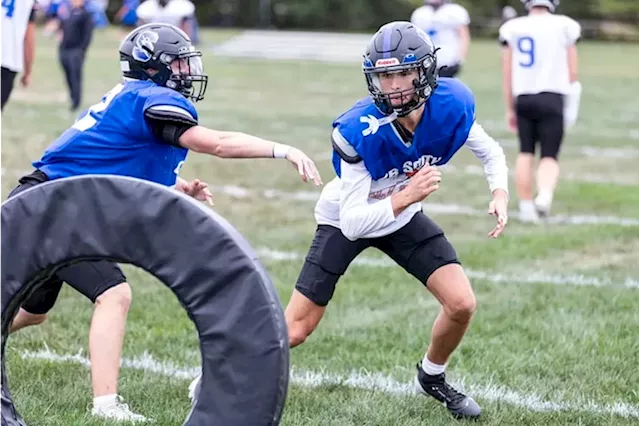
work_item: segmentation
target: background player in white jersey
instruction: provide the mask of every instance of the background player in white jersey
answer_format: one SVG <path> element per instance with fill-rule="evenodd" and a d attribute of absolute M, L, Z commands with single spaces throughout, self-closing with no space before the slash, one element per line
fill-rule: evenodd
<path fill-rule="evenodd" d="M 475 121 L 475 102 L 472 92 L 458 79 L 438 78 L 434 44 L 424 32 L 409 22 L 393 22 L 384 26 L 373 36 L 364 56 L 364 71 L 370 96 L 360 101 L 333 122 L 333 166 L 338 176 L 325 187 L 314 211 L 318 227 L 285 313 L 291 347 L 301 344 L 317 327 L 333 294 L 338 281 L 353 260 L 367 247 L 376 247 L 389 256 L 433 293 L 442 306 L 433 327 L 427 352 L 417 367 L 416 385 L 419 392 L 430 395 L 446 405 L 447 409 L 457 417 L 474 418 L 480 416 L 480 407 L 470 398 L 454 389 L 445 380 L 445 365 L 463 337 L 474 313 L 476 302 L 471 285 L 442 229 L 422 212 L 422 201 L 439 188 L 441 174 L 434 166 L 446 164 L 462 146 L 466 146 L 483 162 L 492 198 L 488 213 L 497 216 L 497 226 L 488 234 L 495 239 L 502 231 L 507 222 L 508 172 L 503 150 Z"/>
<path fill-rule="evenodd" d="M 166 23 L 178 27 L 191 37 L 192 33 L 189 22 L 189 18 L 195 13 L 195 5 L 190 0 L 147 0 L 140 4 L 136 10 L 137 16 L 142 23 Z"/>
<path fill-rule="evenodd" d="M 500 41 L 503 46 L 503 87 L 507 111 L 508 125 L 513 131 L 517 130 L 520 142 L 520 151 L 516 163 L 516 189 L 520 202 L 520 216 L 523 221 L 537 222 L 540 216 L 549 214 L 559 175 L 558 155 L 563 138 L 565 126 L 570 126 L 577 116 L 581 87 L 578 81 L 578 56 L 575 44 L 580 37 L 581 27 L 576 21 L 566 16 L 553 14 L 560 0 L 522 0 L 529 15 L 510 20 L 502 25 L 499 32 Z M 536 175 L 538 194 L 534 201 L 532 180 L 533 176 L 535 147 L 538 142 L 540 146 L 541 156 Z"/>
<path fill-rule="evenodd" d="M 34 0 L 2 0 L 2 42 L 1 65 L 1 109 L 3 109 L 12 92 L 16 75 L 22 72 L 21 82 L 24 87 L 29 86 L 31 80 L 35 51 L 36 34 L 35 21 L 35 10 L 36 6 Z"/>
<path fill-rule="evenodd" d="M 469 26 L 470 20 L 469 15 L 465 8 L 459 5 L 450 3 L 446 0 L 425 0 L 425 4 L 414 11 L 411 17 L 411 22 L 429 35 L 437 48 L 441 48 L 437 52 L 437 60 L 440 68 L 439 75 L 445 77 L 453 77 L 458 74 L 467 55 L 470 39 Z"/>

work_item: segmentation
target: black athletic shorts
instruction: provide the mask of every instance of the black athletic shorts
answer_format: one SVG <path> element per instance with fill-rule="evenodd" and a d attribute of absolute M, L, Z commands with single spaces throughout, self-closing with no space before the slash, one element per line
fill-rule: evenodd
<path fill-rule="evenodd" d="M 0 109 L 3 109 L 9 98 L 12 91 L 14 87 L 14 83 L 17 73 L 4 67 L 1 67 L 1 85 L 0 89 L 1 101 Z"/>
<path fill-rule="evenodd" d="M 564 99 L 562 94 L 544 92 L 538 94 L 517 96 L 515 108 L 521 152 L 535 154 L 536 143 L 540 142 L 541 158 L 548 157 L 557 158 L 564 134 Z"/>
<path fill-rule="evenodd" d="M 60 269 L 25 301 L 22 306 L 27 312 L 35 314 L 43 314 L 48 312 L 54 305 L 64 281 L 85 296 L 93 303 L 105 291 L 119 284 L 126 282 L 126 278 L 117 264 L 109 261 L 84 261 Z M 20 185 L 10 193 L 9 198 L 27 189 L 47 181 L 48 177 L 42 172 L 37 170 L 32 173 L 19 179 Z"/>
<path fill-rule="evenodd" d="M 460 263 L 454 249 L 445 236 L 441 228 L 420 211 L 412 219 L 407 225 L 393 233 L 383 237 L 352 241 L 346 238 L 338 228 L 328 225 L 319 225 L 296 284 L 296 289 L 316 304 L 322 306 L 327 305 L 333 295 L 340 276 L 344 274 L 351 262 L 364 250 L 369 247 L 378 248 L 390 257 L 399 265 L 425 285 L 431 274 L 440 267 L 452 263 Z"/>

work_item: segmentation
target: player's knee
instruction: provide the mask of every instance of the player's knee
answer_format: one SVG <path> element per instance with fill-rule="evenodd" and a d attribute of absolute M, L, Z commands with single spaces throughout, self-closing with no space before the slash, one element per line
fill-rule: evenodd
<path fill-rule="evenodd" d="M 28 313 L 24 312 L 26 313 L 25 320 L 26 325 L 30 326 L 42 324 L 47 318 L 47 314 L 36 314 Z"/>
<path fill-rule="evenodd" d="M 125 282 L 108 289 L 99 296 L 96 300 L 96 305 L 108 305 L 117 307 L 121 309 L 125 312 L 127 312 L 132 302 L 132 292 L 129 284 Z"/>
<path fill-rule="evenodd" d="M 459 297 L 454 300 L 445 307 L 451 319 L 459 323 L 468 323 L 471 319 L 476 310 L 476 301 L 475 297 L 471 292 L 471 294 Z"/>

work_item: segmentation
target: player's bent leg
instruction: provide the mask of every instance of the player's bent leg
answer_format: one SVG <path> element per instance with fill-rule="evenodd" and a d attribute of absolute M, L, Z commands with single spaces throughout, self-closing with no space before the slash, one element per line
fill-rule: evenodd
<path fill-rule="evenodd" d="M 326 309 L 326 305 L 322 306 L 315 303 L 295 288 L 285 311 L 285 317 L 287 325 L 289 340 L 289 344 L 291 348 L 295 347 L 303 343 L 310 334 L 315 330 L 322 318 Z"/>
<path fill-rule="evenodd" d="M 431 362 L 441 365 L 446 364 L 450 356 L 457 347 L 465 333 L 476 309 L 476 302 L 474 294 L 468 279 L 462 268 L 459 264 L 447 264 L 437 269 L 427 280 L 427 287 L 443 306 L 432 328 L 431 341 L 427 353 L 427 357 Z"/>
<path fill-rule="evenodd" d="M 441 303 L 442 307 L 432 329 L 431 341 L 422 362 L 417 364 L 416 388 L 419 392 L 433 397 L 440 402 L 444 404 L 454 417 L 475 419 L 481 415 L 481 408 L 472 398 L 458 391 L 447 382 L 444 370 L 450 356 L 460 343 L 468 327 L 476 308 L 476 301 L 468 278 L 459 264 L 451 263 L 442 266 L 432 273 L 427 280 L 427 287 Z"/>
<path fill-rule="evenodd" d="M 317 229 L 299 276 L 293 293 L 285 312 L 285 316 L 289 333 L 290 347 L 294 347 L 304 342 L 309 335 L 313 332 L 322 318 L 327 305 L 333 296 L 339 278 L 346 270 L 353 259 L 371 244 L 371 240 L 361 240 L 351 241 L 344 236 L 339 228 L 327 225 L 319 225 Z"/>
<path fill-rule="evenodd" d="M 25 327 L 40 324 L 46 320 L 47 314 L 53 307 L 56 301 L 62 286 L 62 281 L 55 277 L 52 277 L 33 292 L 29 297 L 22 305 L 19 311 L 13 320 L 9 330 L 10 334 Z"/>
<path fill-rule="evenodd" d="M 117 393 L 119 370 L 127 315 L 132 299 L 131 289 L 118 265 L 109 261 L 88 261 L 71 265 L 60 270 L 56 275 L 93 302 L 95 307 L 89 333 L 89 351 L 91 363 L 92 386 L 94 398 L 92 412 L 94 416 L 116 420 L 133 421 L 146 421 L 145 417 L 132 412 Z"/>
<path fill-rule="evenodd" d="M 25 327 L 34 325 L 38 325 L 44 322 L 47 318 L 47 314 L 33 314 L 29 312 L 22 308 L 20 308 L 19 311 L 14 318 L 11 324 L 9 329 L 9 333 L 15 332 Z"/>
<path fill-rule="evenodd" d="M 457 254 L 438 226 L 422 213 L 417 213 L 405 227 L 393 234 L 377 245 L 407 271 L 423 283 L 441 303 L 442 308 L 433 326 L 431 340 L 423 360 L 417 364 L 416 388 L 420 393 L 431 396 L 445 405 L 452 415 L 461 418 L 477 418 L 482 411 L 473 399 L 456 390 L 446 382 L 445 371 L 446 363 L 460 342 L 476 309 L 476 301 L 470 284 L 457 258 Z"/>

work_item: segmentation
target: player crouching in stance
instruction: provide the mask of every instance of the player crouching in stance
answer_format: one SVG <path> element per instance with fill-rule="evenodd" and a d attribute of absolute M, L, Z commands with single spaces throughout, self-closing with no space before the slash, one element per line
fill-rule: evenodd
<path fill-rule="evenodd" d="M 477 418 L 481 411 L 477 403 L 448 384 L 445 379 L 445 365 L 466 331 L 476 307 L 474 292 L 453 248 L 440 227 L 422 212 L 421 202 L 440 187 L 441 174 L 433 165 L 445 165 L 464 144 L 483 162 L 492 195 L 489 212 L 497 217 L 497 225 L 488 235 L 495 238 L 502 232 L 507 222 L 508 171 L 503 150 L 475 121 L 475 102 L 471 91 L 458 79 L 437 78 L 436 49 L 424 31 L 407 22 L 392 22 L 381 27 L 371 40 L 364 57 L 364 72 L 370 96 L 358 102 L 333 123 L 333 163 L 337 177 L 325 187 L 315 209 L 317 230 L 286 311 L 286 317 L 291 347 L 299 346 L 317 327 L 334 292 L 336 284 L 356 256 L 368 247 L 375 247 L 384 252 L 427 287 L 443 306 L 433 326 L 430 345 L 423 359 L 417 366 L 416 381 L 419 391 L 444 403 L 452 414 L 460 418 Z"/>
<path fill-rule="evenodd" d="M 304 181 L 310 180 L 322 184 L 314 163 L 298 149 L 241 133 L 217 131 L 198 125 L 198 115 L 193 102 L 204 99 L 208 77 L 204 74 L 200 52 L 196 51 L 187 35 L 176 27 L 166 24 L 149 24 L 137 28 L 127 35 L 120 47 L 121 68 L 124 79 L 85 113 L 48 148 L 40 160 L 33 163 L 36 171 L 20 179 L 20 184 L 10 196 L 49 180 L 89 174 L 108 174 L 134 177 L 169 186 L 201 200 L 210 199 L 211 195 L 206 184 L 197 180 L 189 183 L 177 176 L 189 150 L 225 158 L 285 158 L 295 165 Z M 148 419 L 132 412 L 117 394 L 117 386 L 126 319 L 132 296 L 130 287 L 118 264 L 106 261 L 80 262 L 61 269 L 26 301 L 12 322 L 10 331 L 14 332 L 26 326 L 42 323 L 55 302 L 64 281 L 96 304 L 90 330 L 89 345 L 94 402 L 92 415 L 116 420 L 143 421 Z"/>

